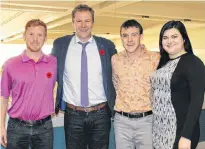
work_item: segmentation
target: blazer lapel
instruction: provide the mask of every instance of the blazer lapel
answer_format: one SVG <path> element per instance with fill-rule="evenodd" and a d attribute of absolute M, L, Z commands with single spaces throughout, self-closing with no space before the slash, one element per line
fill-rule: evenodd
<path fill-rule="evenodd" d="M 105 92 L 106 94 L 107 92 L 107 80 L 106 82 L 107 78 L 107 58 L 106 54 L 107 55 L 105 47 L 102 43 L 101 39 L 95 36 L 93 36 L 96 42 L 98 49 L 101 61 L 102 71 L 103 80 L 103 84 Z"/>
<path fill-rule="evenodd" d="M 71 40 L 74 35 L 70 36 L 66 36 L 64 41 L 62 41 L 64 42 L 60 44 L 62 44 L 62 49 L 60 54 L 62 54 L 58 57 L 62 58 L 60 60 L 59 68 L 60 66 L 59 72 L 60 70 L 60 77 L 62 81 L 63 75 L 63 74 L 65 66 L 65 62 L 66 58 L 69 45 Z"/>

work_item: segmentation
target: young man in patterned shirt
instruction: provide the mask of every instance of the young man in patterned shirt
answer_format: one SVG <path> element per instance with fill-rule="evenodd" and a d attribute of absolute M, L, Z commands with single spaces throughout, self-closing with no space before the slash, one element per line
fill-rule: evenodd
<path fill-rule="evenodd" d="M 151 89 L 150 80 L 149 76 L 156 70 L 159 60 L 159 54 L 155 52 L 148 51 L 141 43 L 143 36 L 143 29 L 141 25 L 135 20 L 127 20 L 121 25 L 120 32 L 122 43 L 125 49 L 125 50 L 117 54 L 112 57 L 113 81 L 116 91 L 116 102 L 114 108 L 116 112 L 114 120 L 116 145 L 116 149 L 125 149 L 129 148 L 144 149 L 152 149 L 152 110 L 150 94 Z"/>

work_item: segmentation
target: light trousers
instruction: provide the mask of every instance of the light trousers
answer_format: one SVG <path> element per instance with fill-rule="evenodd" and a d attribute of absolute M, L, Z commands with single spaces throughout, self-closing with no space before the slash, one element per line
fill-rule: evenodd
<path fill-rule="evenodd" d="M 129 118 L 125 116 L 123 116 L 116 112 L 114 120 L 115 139 L 116 145 L 116 149 L 152 149 L 152 115 L 150 115 L 140 118 Z"/>

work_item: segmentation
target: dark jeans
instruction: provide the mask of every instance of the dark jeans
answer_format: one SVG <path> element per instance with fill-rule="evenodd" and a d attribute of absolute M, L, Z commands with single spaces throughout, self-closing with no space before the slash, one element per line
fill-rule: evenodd
<path fill-rule="evenodd" d="M 66 148 L 69 149 L 87 149 L 87 145 L 90 149 L 108 149 L 109 141 L 109 136 L 111 124 L 111 122 L 107 106 L 106 106 L 100 110 L 94 111 L 87 113 L 83 111 L 76 111 L 67 107 L 65 112 L 64 121 L 65 134 L 66 142 Z"/>
<path fill-rule="evenodd" d="M 7 133 L 7 149 L 29 149 L 29 145 L 31 149 L 53 149 L 53 127 L 51 119 L 46 121 L 42 124 L 39 125 L 29 126 L 28 125 L 10 118 L 8 122 Z"/>

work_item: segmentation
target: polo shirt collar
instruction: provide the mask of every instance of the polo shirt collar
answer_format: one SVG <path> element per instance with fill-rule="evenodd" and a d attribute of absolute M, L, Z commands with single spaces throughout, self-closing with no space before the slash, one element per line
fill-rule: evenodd
<path fill-rule="evenodd" d="M 26 54 L 26 50 L 23 50 L 25 51 L 21 54 L 22 62 L 29 62 L 27 61 L 31 60 Z M 47 63 L 48 61 L 48 56 L 46 55 L 42 52 L 42 56 L 40 57 L 38 61 L 39 61 Z"/>

